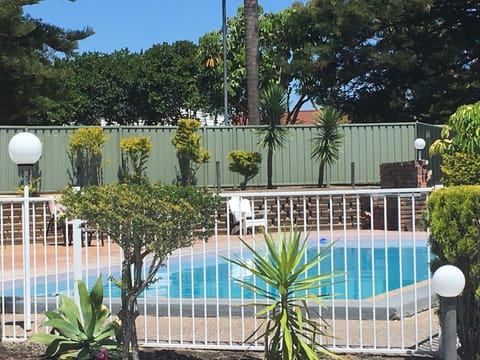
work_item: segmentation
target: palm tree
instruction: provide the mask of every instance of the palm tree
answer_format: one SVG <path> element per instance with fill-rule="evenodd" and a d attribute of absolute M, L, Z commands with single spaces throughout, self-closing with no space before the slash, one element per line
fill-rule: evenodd
<path fill-rule="evenodd" d="M 316 118 L 318 133 L 312 140 L 312 158 L 316 158 L 320 161 L 319 170 L 318 185 L 323 187 L 324 178 L 325 164 L 332 165 L 340 158 L 340 152 L 343 141 L 344 135 L 341 131 L 340 126 L 342 121 L 343 113 L 339 110 L 331 106 L 325 106 L 321 112 L 317 114 Z"/>
<path fill-rule="evenodd" d="M 245 41 L 247 82 L 248 124 L 259 124 L 259 39 L 258 16 L 258 0 L 244 0 Z"/>
<path fill-rule="evenodd" d="M 286 111 L 288 107 L 287 94 L 285 89 L 280 85 L 276 83 L 272 83 L 265 89 L 261 92 L 259 102 L 262 115 L 262 122 L 263 126 L 259 129 L 260 138 L 259 145 L 264 148 L 267 148 L 267 188 L 273 188 L 272 180 L 273 168 L 273 154 L 276 149 L 284 147 L 286 139 L 288 138 L 288 131 L 286 128 L 280 127 L 280 121 L 282 116 Z"/>

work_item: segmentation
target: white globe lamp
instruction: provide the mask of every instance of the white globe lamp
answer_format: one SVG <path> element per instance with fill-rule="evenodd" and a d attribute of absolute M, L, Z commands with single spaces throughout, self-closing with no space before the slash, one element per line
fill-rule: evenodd
<path fill-rule="evenodd" d="M 18 165 L 32 165 L 36 163 L 40 158 L 42 153 L 42 145 L 38 137 L 31 133 L 25 132 L 17 134 L 10 140 L 8 147 L 8 152 L 11 159 Z"/>
<path fill-rule="evenodd" d="M 419 162 L 421 159 L 421 151 L 425 148 L 426 144 L 425 140 L 422 138 L 417 138 L 416 140 L 415 138 L 414 145 L 415 149 L 417 150 L 418 158 Z"/>
<path fill-rule="evenodd" d="M 455 297 L 459 295 L 463 290 L 465 286 L 465 277 L 462 271 L 458 267 L 451 265 L 444 265 L 437 269 L 433 275 L 432 280 L 432 287 L 435 292 L 439 295 L 443 297 Z"/>

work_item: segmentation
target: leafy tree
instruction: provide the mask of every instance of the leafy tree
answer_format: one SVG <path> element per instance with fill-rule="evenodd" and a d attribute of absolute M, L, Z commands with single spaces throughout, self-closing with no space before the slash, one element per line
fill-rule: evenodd
<path fill-rule="evenodd" d="M 40 4 L 40 0 L 2 0 L 0 8 L 0 124 L 44 124 L 48 123 L 47 113 L 58 94 L 56 88 L 56 76 L 52 64 L 55 52 L 60 52 L 70 57 L 77 47 L 77 42 L 93 34 L 91 28 L 86 28 L 80 31 L 74 30 L 65 30 L 53 25 L 45 23 L 38 19 L 34 19 L 23 12 L 23 6 Z"/>
<path fill-rule="evenodd" d="M 155 45 L 144 53 L 144 72 L 142 76 L 141 94 L 144 98 L 145 110 L 143 117 L 146 124 L 176 125 L 178 120 L 187 112 L 187 116 L 193 116 L 199 108 L 200 98 L 198 91 L 197 75 L 199 71 L 199 59 L 197 46 L 189 41 L 178 41 L 170 45 L 166 43 Z"/>
<path fill-rule="evenodd" d="M 183 185 L 192 185 L 196 184 L 196 175 L 202 163 L 207 162 L 211 155 L 211 153 L 200 145 L 201 136 L 195 133 L 200 129 L 201 124 L 198 120 L 190 119 L 183 119 L 178 122 L 178 127 L 175 135 L 172 139 L 172 143 L 175 147 L 179 166 L 179 173 L 178 180 Z"/>
<path fill-rule="evenodd" d="M 267 188 L 273 188 L 272 178 L 273 176 L 273 155 L 276 149 L 284 147 L 284 146 L 289 134 L 287 129 L 280 126 L 280 121 L 288 106 L 286 92 L 278 83 L 272 83 L 267 88 L 262 91 L 260 98 L 260 102 L 262 117 L 262 124 L 264 125 L 259 130 L 260 139 L 259 144 L 262 147 L 267 149 Z"/>
<path fill-rule="evenodd" d="M 286 88 L 292 85 L 293 78 L 290 73 L 288 65 L 291 58 L 293 49 L 287 42 L 285 28 L 289 27 L 287 23 L 294 9 L 287 9 L 277 13 L 263 13 L 262 7 L 259 7 L 258 27 L 259 35 L 259 84 L 257 85 L 259 89 L 265 88 L 270 82 L 279 82 Z M 236 16 L 228 19 L 227 25 L 228 31 L 227 38 L 228 50 L 227 54 L 229 107 L 230 118 L 238 125 L 247 123 L 248 105 L 246 70 L 244 7 L 240 7 Z M 207 63 L 211 64 L 202 71 L 202 84 L 201 88 L 202 97 L 210 99 L 213 91 L 215 95 L 213 98 L 219 109 L 223 107 L 223 89 L 222 85 L 223 63 L 220 56 L 222 48 L 222 34 L 219 30 L 207 34 L 199 39 L 199 46 L 202 57 L 202 65 Z M 288 123 L 294 123 L 297 114 L 302 105 L 307 101 L 304 95 L 297 100 L 288 118 Z"/>
<path fill-rule="evenodd" d="M 81 193 L 69 189 L 64 192 L 63 203 L 66 207 L 66 216 L 73 218 L 81 218 L 97 226 L 98 230 L 110 236 L 122 249 L 124 256 L 122 263 L 121 278 L 114 280 L 121 290 L 121 308 L 118 314 L 121 324 L 121 358 L 138 360 L 138 345 L 135 322 L 138 316 L 137 303 L 138 296 L 150 285 L 156 281 L 159 268 L 163 265 L 168 255 L 178 248 L 188 246 L 197 238 L 206 240 L 213 229 L 214 215 L 219 203 L 217 196 L 196 188 L 170 185 L 126 182 L 121 184 L 83 187 Z M 150 256 L 148 263 L 144 260 Z"/>
<path fill-rule="evenodd" d="M 460 106 L 450 117 L 447 125 L 442 130 L 441 135 L 441 139 L 436 140 L 430 147 L 429 151 L 431 155 L 438 154 L 452 154 L 458 152 L 469 154 L 476 154 L 480 153 L 480 101 L 473 104 L 465 105 Z"/>
<path fill-rule="evenodd" d="M 480 85 L 479 52 L 477 41 L 480 30 L 480 22 L 478 4 L 459 0 L 346 1 L 338 0 L 331 1 L 317 0 L 298 7 L 290 20 L 289 32 L 290 44 L 297 44 L 298 51 L 292 52 L 292 67 L 303 94 L 307 94 L 321 104 L 331 104 L 348 113 L 354 122 L 403 121 L 417 120 L 434 123 L 441 122 L 461 104 L 467 101 L 474 101 Z"/>
<path fill-rule="evenodd" d="M 331 106 L 326 106 L 316 116 L 316 120 L 318 132 L 316 136 L 312 140 L 312 158 L 317 158 L 319 161 L 319 169 L 318 186 L 323 186 L 324 182 L 324 177 L 325 165 L 332 165 L 339 159 L 344 136 L 340 127 L 343 117 L 343 113 L 337 109 Z"/>
<path fill-rule="evenodd" d="M 229 168 L 230 171 L 238 173 L 244 177 L 240 184 L 241 189 L 245 189 L 248 182 L 250 180 L 257 175 L 260 169 L 260 165 L 262 158 L 260 153 L 256 152 L 245 151 L 237 150 L 233 150 L 228 153 L 227 158 L 230 161 Z"/>
<path fill-rule="evenodd" d="M 65 96 L 52 107 L 50 116 L 58 123 L 70 123 L 88 125 L 97 125 L 102 120 L 109 124 L 129 125 L 138 124 L 150 125 L 163 124 L 175 124 L 185 111 L 193 116 L 201 104 L 198 92 L 198 53 L 196 45 L 188 41 L 178 41 L 172 44 L 155 45 L 143 53 L 130 53 L 127 49 L 116 51 L 111 54 L 93 53 L 82 54 L 74 58 L 57 61 L 56 67 L 62 76 L 59 86 Z"/>

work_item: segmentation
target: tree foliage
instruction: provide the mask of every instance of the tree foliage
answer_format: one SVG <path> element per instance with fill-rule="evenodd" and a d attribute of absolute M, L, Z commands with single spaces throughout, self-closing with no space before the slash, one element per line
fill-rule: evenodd
<path fill-rule="evenodd" d="M 103 157 L 102 152 L 104 143 L 109 139 L 103 132 L 103 128 L 98 127 L 96 128 L 78 128 L 69 138 L 69 147 L 70 157 L 72 164 L 72 168 L 76 170 L 76 178 L 73 182 L 80 186 L 89 185 L 98 185 L 103 183 Z"/>
<path fill-rule="evenodd" d="M 112 238 L 122 249 L 124 257 L 122 264 L 121 279 L 114 280 L 121 290 L 121 308 L 118 314 L 122 328 L 122 359 L 129 359 L 129 353 L 131 348 L 133 359 L 138 359 L 138 344 L 136 334 L 135 320 L 139 314 L 137 308 L 137 298 L 146 288 L 157 280 L 157 272 L 164 263 L 168 255 L 178 248 L 188 246 L 196 239 L 206 240 L 213 230 L 214 215 L 219 203 L 217 196 L 209 193 L 205 190 L 171 185 L 126 182 L 121 184 L 83 187 L 81 193 L 69 189 L 65 191 L 62 202 L 66 207 L 66 215 L 70 218 L 81 218 Z"/>
<path fill-rule="evenodd" d="M 480 101 L 473 104 L 463 105 L 458 108 L 449 118 L 448 124 L 442 129 L 441 135 L 441 139 L 436 140 L 430 147 L 429 151 L 431 155 L 440 154 L 452 154 L 458 152 L 469 154 L 480 154 Z"/>
<path fill-rule="evenodd" d="M 38 5 L 41 0 L 2 0 L 0 8 L 0 124 L 48 124 L 48 111 L 58 95 L 56 86 L 58 74 L 53 70 L 52 63 L 56 51 L 71 57 L 77 47 L 77 42 L 93 34 L 93 30 L 86 28 L 80 31 L 74 30 L 65 30 L 37 19 L 32 18 L 22 10 L 25 5 Z"/>
<path fill-rule="evenodd" d="M 230 161 L 229 166 L 230 171 L 238 173 L 244 177 L 240 184 L 240 189 L 245 189 L 248 181 L 255 177 L 258 173 L 260 169 L 260 165 L 262 158 L 261 154 L 257 152 L 244 151 L 240 150 L 233 150 L 228 153 L 227 158 Z"/>
<path fill-rule="evenodd" d="M 267 88 L 263 89 L 260 95 L 260 107 L 262 122 L 263 126 L 259 128 L 258 132 L 260 137 L 259 142 L 260 146 L 267 149 L 267 188 L 273 188 L 273 153 L 279 148 L 284 147 L 289 135 L 288 129 L 281 126 L 281 119 L 283 115 L 288 107 L 287 95 L 285 89 L 280 85 L 276 83 L 271 83 Z"/>
<path fill-rule="evenodd" d="M 433 123 L 443 123 L 449 114 L 462 103 L 474 101 L 480 87 L 479 54 L 478 40 L 480 33 L 480 11 L 478 2 L 466 2 L 461 0 L 345 1 L 313 0 L 296 11 L 290 21 L 289 31 L 291 44 L 297 43 L 300 50 L 292 53 L 292 66 L 297 72 L 296 77 L 302 88 L 301 92 L 315 99 L 317 103 L 334 105 L 350 115 L 353 122 L 406 121 L 418 120 Z"/>
<path fill-rule="evenodd" d="M 318 186 L 323 186 L 324 180 L 325 165 L 333 165 L 339 158 L 341 154 L 341 147 L 343 143 L 344 135 L 340 127 L 343 117 L 343 113 L 337 109 L 331 106 L 326 106 L 316 115 L 317 135 L 312 138 L 312 150 L 311 157 L 319 160 L 319 169 Z"/>
<path fill-rule="evenodd" d="M 442 265 L 451 264 L 461 269 L 465 276 L 465 287 L 457 302 L 457 318 L 458 336 L 461 344 L 460 353 L 462 359 L 477 359 L 480 354 L 480 344 L 478 340 L 480 336 L 480 254 L 477 247 L 480 242 L 480 228 L 478 222 L 480 215 L 480 186 L 453 186 L 441 189 L 432 193 L 427 202 L 427 218 L 430 231 L 429 241 L 432 247 L 432 251 L 435 255 L 431 265 L 432 272 Z"/>
<path fill-rule="evenodd" d="M 120 147 L 122 151 L 122 174 L 124 179 L 128 179 L 139 182 L 146 180 L 146 174 L 147 164 L 151 150 L 153 146 L 149 137 L 143 136 L 138 137 L 122 138 L 120 141 Z"/>
<path fill-rule="evenodd" d="M 178 127 L 175 135 L 172 139 L 172 143 L 175 147 L 179 166 L 179 175 L 177 180 L 183 185 L 192 185 L 196 184 L 196 176 L 201 164 L 206 163 L 212 154 L 200 144 L 201 136 L 196 133 L 200 128 L 201 124 L 199 121 L 192 119 L 183 119 L 178 122 Z"/>

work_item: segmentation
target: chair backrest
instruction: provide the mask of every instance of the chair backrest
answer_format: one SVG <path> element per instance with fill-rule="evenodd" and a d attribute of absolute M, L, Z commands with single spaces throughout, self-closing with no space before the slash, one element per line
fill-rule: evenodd
<path fill-rule="evenodd" d="M 230 211 L 233 215 L 236 221 L 240 221 L 242 214 L 246 217 L 244 218 L 249 218 L 253 217 L 253 213 L 251 204 L 249 200 L 245 198 L 242 198 L 235 196 L 228 200 L 228 203 Z"/>
<path fill-rule="evenodd" d="M 50 213 L 50 215 L 51 217 L 60 216 L 65 212 L 65 206 L 61 204 L 54 200 L 49 200 L 48 202 L 48 206 Z"/>

